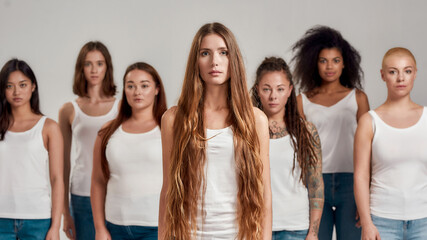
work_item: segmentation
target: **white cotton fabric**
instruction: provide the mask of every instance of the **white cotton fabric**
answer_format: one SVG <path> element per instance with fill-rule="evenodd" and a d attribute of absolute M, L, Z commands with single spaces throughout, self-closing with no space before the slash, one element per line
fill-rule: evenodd
<path fill-rule="evenodd" d="M 315 125 L 320 137 L 322 152 L 322 173 L 343 173 L 341 172 L 353 173 L 353 152 L 354 136 L 357 125 L 357 115 L 358 107 L 356 99 L 355 88 L 348 95 L 333 105 L 328 107 L 319 104 L 313 103 L 307 98 L 305 94 L 301 94 L 302 98 L 304 115 L 305 115 L 307 120 Z"/>
<path fill-rule="evenodd" d="M 277 139 L 270 139 L 270 169 L 272 194 L 273 220 L 273 231 L 279 231 L 286 230 L 290 231 L 305 230 L 309 228 L 309 206 L 308 191 L 305 185 L 300 180 L 301 169 L 297 161 L 295 163 L 295 168 L 293 171 L 294 157 L 294 149 L 292 145 L 290 135 Z"/>
<path fill-rule="evenodd" d="M 162 156 L 161 133 L 158 126 L 148 132 L 136 134 L 124 132 L 121 125 L 110 138 L 106 148 L 106 157 L 109 165 L 110 175 L 107 186 L 107 191 L 105 205 L 106 220 L 114 224 L 121 225 L 152 226 L 158 226 L 158 221 L 159 203 L 163 177 L 162 172 Z"/>
<path fill-rule="evenodd" d="M 201 205 L 202 199 L 199 199 L 199 213 L 197 217 L 197 239 L 211 240 L 215 239 L 235 239 L 238 233 L 237 214 L 237 185 L 233 135 L 231 127 L 215 130 L 207 129 L 207 143 L 205 172 L 206 180 L 206 191 L 204 201 L 204 207 L 202 212 Z"/>
<path fill-rule="evenodd" d="M 407 128 L 395 128 L 387 124 L 372 110 L 369 112 L 373 119 L 374 135 L 372 143 L 372 177 L 370 191 L 370 208 L 373 215 L 389 219 L 406 220 L 413 220 L 427 217 L 427 115 L 426 107 L 424 107 L 422 116 L 416 124 Z"/>
<path fill-rule="evenodd" d="M 118 112 L 118 99 L 116 99 L 111 109 L 107 114 L 99 116 L 89 116 L 83 112 L 75 101 L 71 101 L 74 108 L 74 118 L 71 126 L 73 142 L 75 151 L 72 155 L 74 158 L 74 164 L 72 172 L 70 190 L 72 194 L 88 197 L 90 196 L 91 177 L 93 165 L 93 151 L 96 138 L 99 130 L 105 123 L 115 118 Z"/>
<path fill-rule="evenodd" d="M 0 218 L 25 219 L 42 219 L 51 218 L 51 200 L 49 174 L 49 156 L 44 144 L 42 132 L 46 118 L 44 115 L 30 130 L 23 132 L 15 132 L 7 131 L 4 140 L 0 142 Z"/>

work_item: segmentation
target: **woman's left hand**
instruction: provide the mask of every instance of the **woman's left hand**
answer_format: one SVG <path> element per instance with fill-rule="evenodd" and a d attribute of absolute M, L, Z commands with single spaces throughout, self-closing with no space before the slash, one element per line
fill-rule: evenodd
<path fill-rule="evenodd" d="M 56 229 L 50 228 L 47 234 L 45 239 L 48 240 L 60 240 L 59 233 L 59 229 Z"/>
<path fill-rule="evenodd" d="M 318 240 L 318 237 L 316 233 L 312 232 L 309 231 L 309 232 L 306 237 L 305 240 Z"/>

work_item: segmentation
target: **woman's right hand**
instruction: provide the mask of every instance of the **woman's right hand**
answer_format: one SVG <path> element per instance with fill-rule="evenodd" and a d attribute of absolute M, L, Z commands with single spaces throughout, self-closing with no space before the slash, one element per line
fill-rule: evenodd
<path fill-rule="evenodd" d="M 76 239 L 76 233 L 75 228 L 74 221 L 70 214 L 71 213 L 64 213 L 63 216 L 63 230 L 68 238 L 73 240 Z"/>
<path fill-rule="evenodd" d="M 370 224 L 366 226 L 362 226 L 362 240 L 381 240 L 381 238 L 377 229 L 373 223 Z"/>
<path fill-rule="evenodd" d="M 105 227 L 104 229 L 100 230 L 96 230 L 95 239 L 96 240 L 112 240 L 111 236 L 109 232 Z"/>

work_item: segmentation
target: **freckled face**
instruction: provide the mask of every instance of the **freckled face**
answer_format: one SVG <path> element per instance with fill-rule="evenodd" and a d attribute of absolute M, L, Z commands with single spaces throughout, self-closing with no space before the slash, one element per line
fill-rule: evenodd
<path fill-rule="evenodd" d="M 5 93 L 7 102 L 10 104 L 12 108 L 18 107 L 22 106 L 26 104 L 30 104 L 30 100 L 33 92 L 35 90 L 35 86 L 28 77 L 25 76 L 22 72 L 18 71 L 13 71 L 9 76 L 7 84 Z"/>
<path fill-rule="evenodd" d="M 327 82 L 331 82 L 339 80 L 340 76 L 341 76 L 344 65 L 343 58 L 341 52 L 336 48 L 325 48 L 320 51 L 318 59 L 318 71 L 320 76 L 322 80 Z"/>
<path fill-rule="evenodd" d="M 89 85 L 95 85 L 102 84 L 103 79 L 104 80 L 107 68 L 104 56 L 101 52 L 97 50 L 93 50 L 93 51 L 88 52 L 85 58 L 83 72 L 84 70 L 84 75 Z"/>
<path fill-rule="evenodd" d="M 125 92 L 126 98 L 129 104 L 133 110 L 149 108 L 153 108 L 156 96 L 159 90 L 152 76 L 147 71 L 136 69 L 131 71 L 126 75 L 125 80 Z"/>
<path fill-rule="evenodd" d="M 223 84 L 228 81 L 230 77 L 229 70 L 229 63 L 228 50 L 225 42 L 222 37 L 216 34 L 207 34 L 202 40 L 199 53 L 198 65 L 201 77 L 206 84 Z"/>
<path fill-rule="evenodd" d="M 285 73 L 282 71 L 276 71 L 272 72 L 268 72 L 263 75 L 257 87 L 258 93 L 262 104 L 263 110 L 269 118 L 277 114 L 281 114 L 281 118 L 285 113 L 285 106 L 293 88 Z"/>
<path fill-rule="evenodd" d="M 409 95 L 413 87 L 414 81 L 416 77 L 417 70 L 415 62 L 411 57 L 407 55 L 396 54 L 387 57 L 384 61 L 383 67 L 381 70 L 381 76 L 383 80 L 387 86 L 389 96 L 393 96 L 398 97 Z"/>

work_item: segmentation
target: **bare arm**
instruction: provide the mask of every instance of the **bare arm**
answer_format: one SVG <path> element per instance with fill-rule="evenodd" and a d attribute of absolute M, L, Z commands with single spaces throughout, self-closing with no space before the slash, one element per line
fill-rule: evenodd
<path fill-rule="evenodd" d="M 271 181 L 270 174 L 269 151 L 269 133 L 268 120 L 264 113 L 260 110 L 258 108 L 254 108 L 256 123 L 256 128 L 260 144 L 260 155 L 263 166 L 263 174 L 264 192 L 263 196 L 264 200 L 264 209 L 263 232 L 263 239 L 267 240 L 272 238 L 272 204 Z"/>
<path fill-rule="evenodd" d="M 297 97 L 297 105 L 298 111 L 302 118 L 305 119 L 306 119 L 305 115 L 304 114 L 303 107 L 302 98 L 302 94 L 299 94 Z"/>
<path fill-rule="evenodd" d="M 165 228 L 166 222 L 165 222 L 167 202 L 166 195 L 168 190 L 169 178 L 170 157 L 171 155 L 173 140 L 173 127 L 175 116 L 176 107 L 174 107 L 165 112 L 162 118 L 161 131 L 162 145 L 163 167 L 163 183 L 161 191 L 159 207 L 159 212 L 158 235 L 158 239 L 165 239 Z"/>
<path fill-rule="evenodd" d="M 364 114 L 370 110 L 369 104 L 367 96 L 363 91 L 356 89 L 356 99 L 358 107 L 357 116 L 357 121 L 359 121 L 360 117 Z"/>
<path fill-rule="evenodd" d="M 61 132 L 59 127 L 57 123 L 50 119 L 46 119 L 46 122 L 43 131 L 47 136 L 47 140 L 45 143 L 49 156 L 49 169 L 50 181 L 52 190 L 51 195 L 52 201 L 52 205 L 51 216 L 52 220 L 50 228 L 46 237 L 46 239 L 59 239 L 59 230 L 61 223 L 61 214 L 63 210 L 64 198 L 63 166 L 63 144 Z"/>
<path fill-rule="evenodd" d="M 75 229 L 74 222 L 71 216 L 69 209 L 69 182 L 71 165 L 70 162 L 71 147 L 72 137 L 71 124 L 74 117 L 74 109 L 71 103 L 69 102 L 62 107 L 59 112 L 59 127 L 61 131 L 64 145 L 63 157 L 64 161 L 63 175 L 64 181 L 64 205 L 63 214 L 64 218 L 63 229 L 69 239 L 75 239 Z"/>
<path fill-rule="evenodd" d="M 316 165 L 312 167 L 310 166 L 308 170 L 307 179 L 307 183 L 309 202 L 310 215 L 309 220 L 310 222 L 309 227 L 309 231 L 306 239 L 318 239 L 318 235 L 321 218 L 323 209 L 324 201 L 324 188 L 322 172 L 322 156 L 320 138 L 318 133 L 314 125 L 308 122 L 307 127 L 310 133 L 313 137 L 314 143 L 313 141 L 312 146 L 315 152 L 315 156 L 317 160 Z"/>
<path fill-rule="evenodd" d="M 378 232 L 371 219 L 370 212 L 370 204 L 369 200 L 370 194 L 370 179 L 371 153 L 373 134 L 372 123 L 372 119 L 369 113 L 365 113 L 360 119 L 358 125 L 355 135 L 354 148 L 354 193 L 357 207 L 362 227 L 362 239 L 371 240 L 380 239 Z"/>
<path fill-rule="evenodd" d="M 106 189 L 108 180 L 104 176 L 102 171 L 101 162 L 101 152 L 102 154 L 101 146 L 101 142 L 102 138 L 98 135 L 96 139 L 94 147 L 93 162 L 93 166 L 91 182 L 91 202 L 94 224 L 96 233 L 95 235 L 95 239 L 100 240 L 111 240 L 111 236 L 110 236 L 105 224 L 105 207 Z"/>

